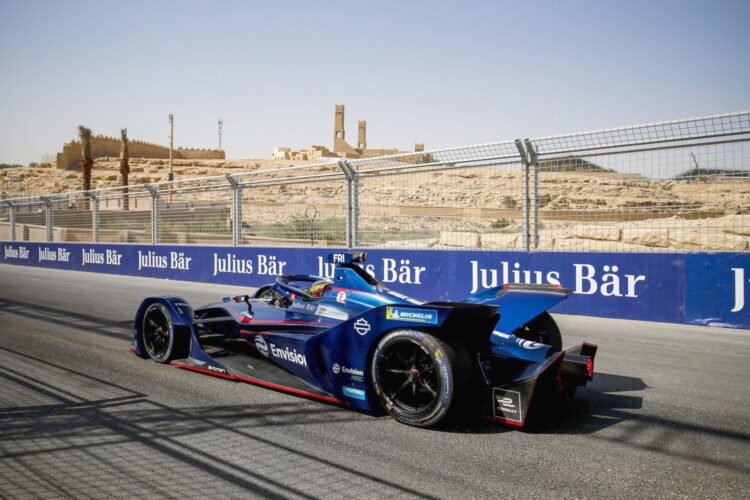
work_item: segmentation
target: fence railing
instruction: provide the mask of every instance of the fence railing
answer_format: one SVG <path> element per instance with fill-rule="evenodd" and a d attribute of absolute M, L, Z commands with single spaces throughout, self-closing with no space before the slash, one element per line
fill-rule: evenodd
<path fill-rule="evenodd" d="M 320 162 L 302 166 L 269 168 L 244 173 L 40 196 L 17 196 L 0 201 L 0 240 L 21 241 L 124 242 L 128 243 L 281 246 L 318 246 L 610 251 L 750 250 L 750 111 L 720 115 L 580 133 L 502 142 L 372 158 Z"/>

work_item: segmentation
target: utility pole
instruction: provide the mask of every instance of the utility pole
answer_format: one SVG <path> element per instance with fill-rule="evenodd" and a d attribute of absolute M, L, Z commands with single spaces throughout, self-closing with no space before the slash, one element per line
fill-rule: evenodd
<path fill-rule="evenodd" d="M 173 130 L 174 118 L 172 113 L 169 114 L 170 134 L 169 161 L 169 175 L 168 179 L 170 182 L 174 180 L 173 167 Z M 172 191 L 170 185 L 169 203 L 172 203 Z"/>
<path fill-rule="evenodd" d="M 223 125 L 223 121 L 220 117 L 218 120 L 218 136 L 219 140 L 218 145 L 218 149 L 220 150 L 222 149 L 222 145 Z"/>

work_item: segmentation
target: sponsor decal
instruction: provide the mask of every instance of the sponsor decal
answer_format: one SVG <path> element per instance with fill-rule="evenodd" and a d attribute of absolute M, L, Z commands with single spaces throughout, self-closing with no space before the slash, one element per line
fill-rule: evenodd
<path fill-rule="evenodd" d="M 544 344 L 537 343 L 529 340 L 525 340 L 520 338 L 516 338 L 516 343 L 521 347 L 528 350 L 534 350 L 539 348 L 544 347 Z"/>
<path fill-rule="evenodd" d="M 396 259 L 383 258 L 383 283 L 389 283 L 412 284 L 421 285 L 422 274 L 426 271 L 426 267 L 420 266 L 412 266 L 409 259 L 399 259 L 398 263 Z"/>
<path fill-rule="evenodd" d="M 730 312 L 736 313 L 745 308 L 745 285 L 746 281 L 745 276 L 745 268 L 731 268 L 734 279 L 734 304 Z"/>
<path fill-rule="evenodd" d="M 6 246 L 4 248 L 4 259 L 12 259 L 29 260 L 30 254 L 30 250 L 24 246 L 20 246 L 17 248 Z"/>
<path fill-rule="evenodd" d="M 156 269 L 165 269 L 189 271 L 192 259 L 192 257 L 187 257 L 184 252 L 169 251 L 167 255 L 161 255 L 154 251 L 150 250 L 144 253 L 138 250 L 138 270 L 151 268 Z"/>
<path fill-rule="evenodd" d="M 390 320 L 434 324 L 438 324 L 438 312 L 435 310 L 410 309 L 394 307 L 386 307 L 386 319 Z"/>
<path fill-rule="evenodd" d="M 348 319 L 348 314 L 338 309 L 331 307 L 323 305 L 319 305 L 315 312 L 316 315 L 328 318 L 340 320 L 344 321 Z"/>
<path fill-rule="evenodd" d="M 184 315 L 186 314 L 186 311 L 190 311 L 191 309 L 189 305 L 185 303 L 174 303 L 173 305 L 177 310 L 179 314 Z M 198 326 L 201 327 L 201 325 Z"/>
<path fill-rule="evenodd" d="M 279 259 L 274 255 L 257 255 L 255 261 L 251 258 L 238 258 L 236 254 L 232 252 L 226 252 L 224 253 L 213 253 L 213 276 L 224 274 L 239 274 L 250 275 L 255 274 L 261 276 L 278 276 L 284 273 L 287 262 Z"/>
<path fill-rule="evenodd" d="M 502 332 L 495 330 L 494 330 L 492 334 L 493 335 L 494 335 L 507 340 L 511 339 L 511 335 L 506 334 Z"/>
<path fill-rule="evenodd" d="M 316 304 L 308 303 L 301 301 L 295 301 L 290 307 L 290 309 L 310 314 L 316 314 L 317 308 L 318 307 Z"/>
<path fill-rule="evenodd" d="M 344 303 L 346 302 L 347 294 L 346 292 L 339 292 L 336 297 L 336 301 L 340 303 Z"/>
<path fill-rule="evenodd" d="M 255 347 L 263 356 L 268 357 L 269 355 L 269 349 L 267 344 L 265 340 L 262 336 L 256 334 L 254 341 Z"/>
<path fill-rule="evenodd" d="M 301 366 L 307 367 L 307 364 L 305 356 L 297 352 L 296 349 L 290 349 L 287 347 L 282 348 L 276 347 L 276 345 L 270 342 L 270 351 L 273 356 L 280 359 L 297 364 Z"/>
<path fill-rule="evenodd" d="M 211 371 L 222 374 L 227 374 L 227 370 L 223 368 L 211 365 L 208 365 L 207 367 L 209 371 Z"/>
<path fill-rule="evenodd" d="M 346 386 L 342 386 L 343 395 L 349 398 L 360 400 L 366 400 L 366 395 L 364 390 L 356 388 Z"/>
<path fill-rule="evenodd" d="M 61 247 L 56 250 L 50 250 L 47 246 L 42 248 L 38 248 L 38 262 L 47 262 L 45 261 L 54 262 L 70 262 L 71 252 L 66 249 Z"/>
<path fill-rule="evenodd" d="M 123 254 L 119 253 L 117 250 L 109 249 L 102 251 L 98 251 L 98 249 L 89 248 L 87 249 L 82 249 L 82 255 L 81 266 L 84 267 L 87 265 L 108 265 L 121 266 Z"/>
<path fill-rule="evenodd" d="M 370 332 L 372 326 L 364 318 L 360 318 L 353 325 L 354 329 L 359 335 L 363 336 Z"/>
<path fill-rule="evenodd" d="M 426 274 L 426 267 L 412 265 L 411 261 L 407 258 L 402 259 L 386 258 L 382 258 L 379 265 L 373 264 L 367 264 L 361 266 L 367 273 L 377 278 L 384 283 L 392 283 L 418 285 L 422 285 Z M 318 259 L 318 269 L 316 275 L 329 278 L 334 278 L 336 261 L 332 263 L 327 263 L 324 258 L 319 256 Z M 334 253 L 332 260 L 337 257 Z"/>
<path fill-rule="evenodd" d="M 416 305 L 420 305 L 424 303 L 424 302 L 417 300 L 400 293 L 390 290 L 389 290 L 385 293 L 392 296 Z"/>
<path fill-rule="evenodd" d="M 337 375 L 341 373 L 345 374 L 350 376 L 351 380 L 358 382 L 363 382 L 364 371 L 360 369 L 345 366 L 334 363 L 332 367 L 333 373 Z"/>
<path fill-rule="evenodd" d="M 494 405 L 493 403 L 494 416 L 521 423 L 523 422 L 521 411 L 521 397 L 520 392 L 495 388 L 493 391 Z"/>
<path fill-rule="evenodd" d="M 213 253 L 213 276 L 223 273 L 240 274 L 253 274 L 253 263 L 252 259 L 238 259 L 233 253 L 227 252 L 225 256 L 221 255 L 217 253 Z"/>
<path fill-rule="evenodd" d="M 624 273 L 617 264 L 607 264 L 600 267 L 590 264 L 573 263 L 573 278 L 574 284 L 573 293 L 583 295 L 599 295 L 605 297 L 614 297 L 637 298 L 645 285 L 647 279 L 647 275 Z M 522 268 L 519 262 L 512 263 L 505 261 L 500 261 L 500 269 L 480 267 L 478 261 L 471 260 L 471 294 L 475 293 L 482 289 L 493 288 L 503 284 L 512 283 L 561 285 L 561 271 L 545 271 Z"/>

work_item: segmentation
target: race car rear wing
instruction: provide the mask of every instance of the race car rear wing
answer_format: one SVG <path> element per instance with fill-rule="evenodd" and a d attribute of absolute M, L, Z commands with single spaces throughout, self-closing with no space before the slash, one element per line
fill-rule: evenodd
<path fill-rule="evenodd" d="M 557 285 L 513 284 L 507 284 L 477 293 L 463 300 L 466 303 L 494 305 L 499 306 L 500 318 L 495 329 L 504 333 L 512 333 L 569 296 L 573 291 Z"/>

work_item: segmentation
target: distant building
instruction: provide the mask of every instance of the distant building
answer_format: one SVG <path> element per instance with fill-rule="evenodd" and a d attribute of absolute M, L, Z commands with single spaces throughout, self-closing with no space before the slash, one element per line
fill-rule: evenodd
<path fill-rule="evenodd" d="M 169 159 L 169 147 L 136 140 L 129 140 L 129 150 L 130 158 Z M 80 141 L 75 140 L 64 144 L 62 152 L 58 153 L 56 165 L 58 169 L 71 169 L 76 170 L 80 169 L 82 147 Z M 109 157 L 118 157 L 120 153 L 120 138 L 97 135 L 91 138 L 92 158 Z M 173 153 L 173 159 L 194 159 L 198 160 L 219 159 L 225 159 L 225 152 L 221 150 L 182 148 L 174 148 Z"/>
<path fill-rule="evenodd" d="M 274 149 L 273 160 L 314 160 L 318 158 L 342 158 L 355 159 L 376 157 L 410 152 L 394 149 L 367 149 L 366 128 L 366 121 L 361 119 L 358 123 L 357 147 L 353 147 L 345 141 L 345 106 L 338 103 L 335 108 L 333 147 L 332 151 L 323 146 L 314 145 L 307 149 L 294 151 L 287 147 L 278 147 Z M 424 152 L 424 144 L 415 144 L 414 152 Z"/>

